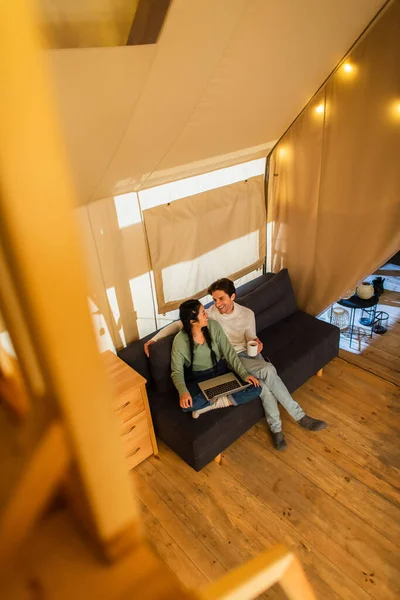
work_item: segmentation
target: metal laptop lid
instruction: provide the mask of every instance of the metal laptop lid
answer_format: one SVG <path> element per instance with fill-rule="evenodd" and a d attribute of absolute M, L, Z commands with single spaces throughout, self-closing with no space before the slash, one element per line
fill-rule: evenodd
<path fill-rule="evenodd" d="M 231 394 L 249 387 L 250 384 L 242 384 L 238 378 L 234 373 L 227 373 L 227 374 L 209 379 L 198 384 L 200 389 L 208 401 L 212 401 L 224 395 Z"/>

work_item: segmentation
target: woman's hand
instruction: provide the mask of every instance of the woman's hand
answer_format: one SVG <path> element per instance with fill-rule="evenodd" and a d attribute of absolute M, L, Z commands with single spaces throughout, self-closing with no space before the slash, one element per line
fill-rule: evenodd
<path fill-rule="evenodd" d="M 252 384 L 257 387 L 260 387 L 260 383 L 258 379 L 255 377 L 251 375 L 247 377 L 245 381 Z"/>
<path fill-rule="evenodd" d="M 263 344 L 259 339 L 257 336 L 255 339 L 256 343 L 257 341 L 258 346 L 257 351 L 258 349 L 258 354 L 262 352 L 263 348 Z"/>
<path fill-rule="evenodd" d="M 183 408 L 188 408 L 193 406 L 192 398 L 189 392 L 184 392 L 180 397 L 180 407 Z"/>

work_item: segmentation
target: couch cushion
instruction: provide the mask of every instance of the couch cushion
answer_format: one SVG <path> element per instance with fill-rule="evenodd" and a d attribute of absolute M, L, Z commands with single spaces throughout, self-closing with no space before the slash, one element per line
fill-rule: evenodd
<path fill-rule="evenodd" d="M 264 346 L 262 353 L 264 357 L 268 357 L 274 365 L 283 381 L 291 392 L 295 390 L 338 354 L 339 340 L 339 332 L 338 328 L 300 311 L 296 311 L 281 321 L 259 332 L 258 335 Z"/>
<path fill-rule="evenodd" d="M 171 335 L 158 341 L 156 343 L 149 345 L 149 355 L 150 369 L 153 383 L 156 389 L 160 393 L 165 393 L 169 392 L 173 395 L 176 391 L 171 378 L 171 358 L 172 344 L 175 336 Z"/>
<path fill-rule="evenodd" d="M 149 361 L 143 350 L 144 343 L 153 337 L 154 333 L 139 340 L 132 342 L 126 347 L 117 352 L 118 357 L 125 362 L 146 379 L 148 384 L 151 384 L 151 374 L 149 366 Z"/>
<path fill-rule="evenodd" d="M 256 314 L 256 320 L 257 332 L 277 322 L 296 311 L 296 305 L 293 290 L 287 269 L 283 269 L 277 274 L 258 287 L 258 288 L 238 299 L 238 303 L 251 309 Z"/>
<path fill-rule="evenodd" d="M 246 295 L 256 289 L 261 285 L 276 275 L 273 273 L 267 273 L 260 276 L 236 288 L 236 300 Z M 213 305 L 213 300 L 204 305 L 207 308 Z"/>
<path fill-rule="evenodd" d="M 261 285 L 265 283 L 276 275 L 273 273 L 267 273 L 260 276 L 236 288 L 236 299 L 240 298 L 248 294 L 256 289 Z"/>
<path fill-rule="evenodd" d="M 147 388 L 147 393 L 151 412 L 155 411 L 156 412 L 162 409 L 170 407 L 174 403 L 179 407 L 179 398 L 176 388 L 173 393 L 170 391 L 166 393 L 158 391 L 154 384 Z"/>

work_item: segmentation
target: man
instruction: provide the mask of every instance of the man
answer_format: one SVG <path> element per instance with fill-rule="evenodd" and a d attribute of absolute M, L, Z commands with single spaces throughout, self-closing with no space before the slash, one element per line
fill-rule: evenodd
<path fill-rule="evenodd" d="M 234 302 L 236 293 L 235 286 L 231 280 L 225 278 L 216 281 L 208 288 L 208 293 L 212 295 L 214 305 L 207 309 L 209 319 L 214 319 L 220 324 L 247 371 L 260 380 L 262 391 L 260 395 L 275 448 L 282 451 L 287 445 L 282 429 L 278 401 L 302 427 L 312 431 L 318 431 L 327 427 L 326 423 L 306 415 L 300 406 L 292 397 L 271 363 L 265 361 L 261 354 L 263 345 L 256 335 L 255 315 L 253 311 Z M 182 329 L 182 323 L 177 321 L 164 328 L 144 345 L 145 354 L 149 356 L 148 348 L 150 344 L 169 335 L 176 333 Z M 247 342 L 251 340 L 256 340 L 258 344 L 258 353 L 256 357 L 250 357 L 247 353 Z"/>

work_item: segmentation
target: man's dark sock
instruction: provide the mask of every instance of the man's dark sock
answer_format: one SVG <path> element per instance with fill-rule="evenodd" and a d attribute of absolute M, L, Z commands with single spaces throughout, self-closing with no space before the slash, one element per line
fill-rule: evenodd
<path fill-rule="evenodd" d="M 300 426 L 311 431 L 319 431 L 326 428 L 327 427 L 327 423 L 321 420 L 318 420 L 311 417 L 307 415 L 304 415 L 298 422 Z"/>
<path fill-rule="evenodd" d="M 282 431 L 278 432 L 271 432 L 271 434 L 274 446 L 278 451 L 285 449 L 287 447 L 287 443 L 286 442 L 285 437 Z"/>

